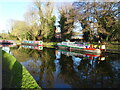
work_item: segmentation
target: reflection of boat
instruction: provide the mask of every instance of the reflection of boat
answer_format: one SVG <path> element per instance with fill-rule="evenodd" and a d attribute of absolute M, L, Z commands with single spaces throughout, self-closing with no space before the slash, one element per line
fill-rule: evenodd
<path fill-rule="evenodd" d="M 16 45 L 14 41 L 12 40 L 0 40 L 0 47 L 14 47 Z"/>
<path fill-rule="evenodd" d="M 13 44 L 15 45 L 9 44 L 11 45 L 7 44 L 4 44 L 0 45 L 0 47 L 13 47 L 17 45 Z"/>
<path fill-rule="evenodd" d="M 0 44 L 14 44 L 16 43 L 12 40 L 0 40 Z"/>
<path fill-rule="evenodd" d="M 86 52 L 97 53 L 101 53 L 101 51 L 105 49 L 105 45 L 97 46 L 100 48 L 96 48 L 98 47 L 94 45 L 94 47 L 92 44 L 80 42 L 62 42 L 57 44 L 58 47 L 63 49 L 67 49 L 71 51 L 72 50 L 73 50 L 77 51 L 75 50 L 80 51 Z"/>
<path fill-rule="evenodd" d="M 99 53 L 95 54 L 91 53 L 81 52 L 82 53 L 78 52 L 73 52 L 72 50 L 72 52 L 65 50 L 63 50 L 59 49 L 59 51 L 63 54 L 67 55 L 68 56 L 74 56 L 72 55 L 77 56 L 84 57 L 89 56 L 96 57 L 100 57 L 102 55 Z"/>
<path fill-rule="evenodd" d="M 35 46 L 25 45 L 21 45 L 22 47 L 27 48 L 34 49 L 43 50 L 43 46 Z"/>
<path fill-rule="evenodd" d="M 105 57 L 104 57 L 99 53 L 95 54 L 93 53 L 79 52 L 73 52 L 72 50 L 72 52 L 65 50 L 59 49 L 58 51 L 62 53 L 60 54 L 63 54 L 67 56 L 71 56 L 84 57 L 82 58 L 87 57 L 89 57 L 91 61 L 92 60 L 94 56 L 96 58 L 99 57 L 99 60 L 103 61 L 104 59 L 105 61 Z"/>

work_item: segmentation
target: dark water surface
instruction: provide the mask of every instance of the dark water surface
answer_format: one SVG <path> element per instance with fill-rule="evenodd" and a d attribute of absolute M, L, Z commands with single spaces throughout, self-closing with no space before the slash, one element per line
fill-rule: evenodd
<path fill-rule="evenodd" d="M 17 47 L 6 48 L 8 47 L 2 48 L 11 54 L 16 57 L 16 58 L 30 73 L 34 78 L 39 85 L 40 87 L 45 88 L 120 88 L 120 57 L 119 59 L 120 54 L 116 53 L 115 54 L 111 53 L 109 53 L 101 55 L 93 55 L 86 53 L 74 52 L 70 52 L 63 50 L 57 50 L 53 48 L 43 48 L 43 50 L 39 50 L 27 49 L 20 46 L 15 46 Z"/>

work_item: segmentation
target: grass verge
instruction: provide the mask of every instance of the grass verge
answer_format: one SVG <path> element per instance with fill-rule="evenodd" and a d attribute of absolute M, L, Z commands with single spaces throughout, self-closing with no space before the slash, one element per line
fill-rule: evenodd
<path fill-rule="evenodd" d="M 3 89 L 6 88 L 17 88 L 21 89 L 25 88 L 28 89 L 33 88 L 38 90 L 42 90 L 41 89 L 34 79 L 31 75 L 26 69 L 27 68 L 23 68 L 25 67 L 21 65 L 15 58 L 16 57 L 14 57 L 8 53 L 7 53 L 4 51 L 2 51 L 2 67 L 3 65 L 2 70 L 2 79 L 3 83 L 2 81 L 3 85 L 2 87 Z"/>

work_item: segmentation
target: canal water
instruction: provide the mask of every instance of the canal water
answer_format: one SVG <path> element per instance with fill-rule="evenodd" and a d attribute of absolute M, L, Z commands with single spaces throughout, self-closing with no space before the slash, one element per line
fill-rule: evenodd
<path fill-rule="evenodd" d="M 93 55 L 89 53 L 79 52 L 71 52 L 63 50 L 52 48 L 43 48 L 43 50 L 37 50 L 26 48 L 20 46 L 16 46 L 14 47 L 3 47 L 2 49 L 13 55 L 30 73 L 34 78 L 39 85 L 40 87 L 45 88 L 120 88 L 120 57 L 119 59 L 120 54 L 118 53 L 105 53 L 101 55 Z"/>

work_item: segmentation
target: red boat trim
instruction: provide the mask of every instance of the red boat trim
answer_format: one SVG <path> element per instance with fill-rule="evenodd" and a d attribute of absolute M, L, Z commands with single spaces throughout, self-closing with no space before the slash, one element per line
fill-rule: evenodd
<path fill-rule="evenodd" d="M 44 46 L 42 45 L 37 45 L 40 46 Z"/>
<path fill-rule="evenodd" d="M 102 55 L 95 55 L 89 54 L 85 54 L 84 55 L 91 56 L 98 57 Z"/>
<path fill-rule="evenodd" d="M 90 48 L 83 48 L 86 50 L 96 50 L 98 49 Z"/>

